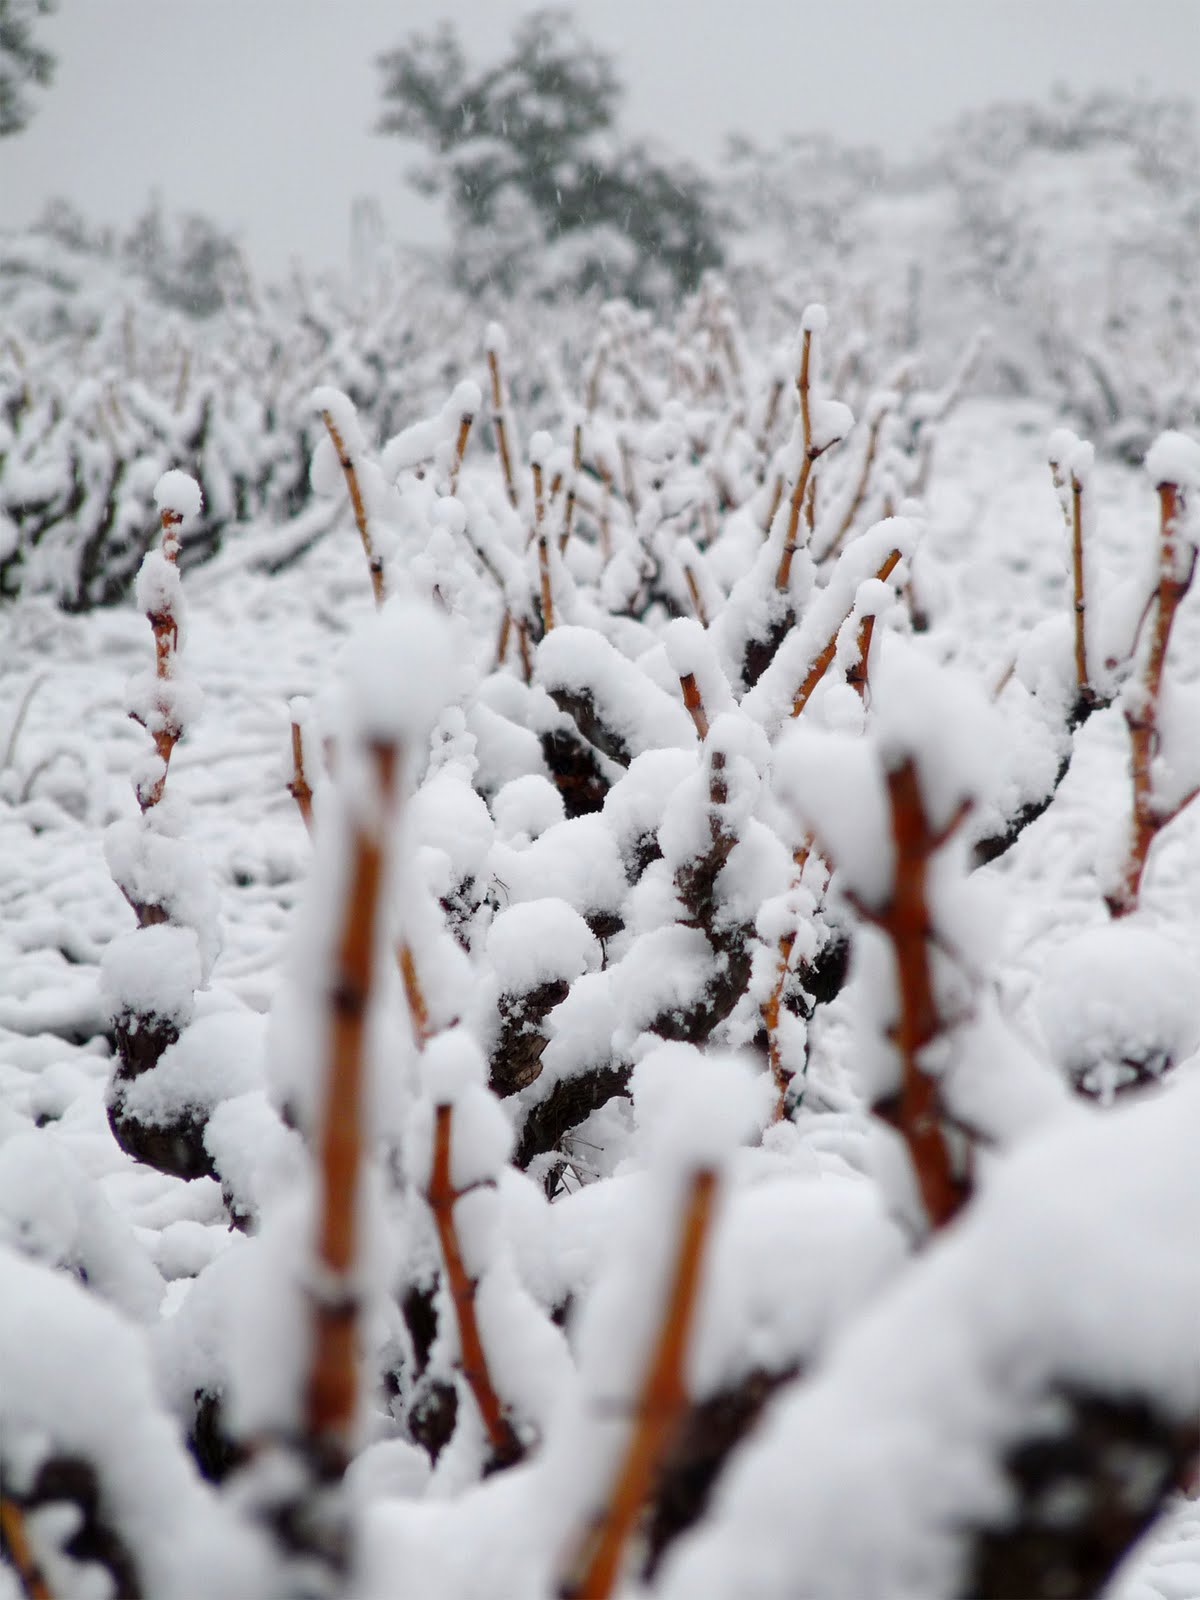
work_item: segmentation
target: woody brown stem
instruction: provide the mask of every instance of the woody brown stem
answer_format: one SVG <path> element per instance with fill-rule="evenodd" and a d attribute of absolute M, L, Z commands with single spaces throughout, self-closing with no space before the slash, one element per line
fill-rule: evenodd
<path fill-rule="evenodd" d="M 998 701 L 1009 683 L 1014 677 L 1016 670 L 1016 657 L 1010 659 L 991 691 L 989 698 L 993 703 Z"/>
<path fill-rule="evenodd" d="M 550 565 L 549 543 L 545 528 L 544 480 L 541 464 L 536 462 L 532 466 L 535 512 L 535 536 L 537 541 L 540 599 L 543 629 L 543 634 L 549 633 L 555 625 Z"/>
<path fill-rule="evenodd" d="M 497 1464 L 511 1464 L 524 1452 L 494 1389 L 480 1336 L 475 1306 L 476 1282 L 470 1278 L 463 1260 L 454 1217 L 454 1207 L 461 1194 L 453 1188 L 451 1177 L 453 1105 L 438 1105 L 435 1112 L 433 1165 L 427 1197 L 433 1216 L 459 1332 L 462 1373 L 473 1394 Z"/>
<path fill-rule="evenodd" d="M 154 747 L 162 766 L 149 789 L 135 783 L 135 791 L 141 811 L 145 814 L 162 801 L 170 760 L 181 733 L 180 727 L 160 703 L 159 712 L 163 724 L 151 733 Z M 168 605 L 165 609 L 148 612 L 154 641 L 156 681 L 164 684 L 174 676 L 176 654 L 178 646 L 178 620 Z M 182 514 L 166 506 L 160 514 L 163 556 L 172 566 L 176 566 L 181 540 Z M 167 922 L 167 912 L 160 903 L 138 901 L 122 885 L 122 891 L 135 913 L 140 928 Z M 143 722 L 141 715 L 133 712 L 134 719 Z"/>
<path fill-rule="evenodd" d="M 901 1060 L 901 1086 L 897 1098 L 876 1110 L 892 1123 L 908 1147 L 923 1204 L 931 1226 L 940 1228 L 954 1216 L 966 1198 L 964 1185 L 955 1175 L 941 1115 L 937 1081 L 921 1066 L 921 1052 L 944 1029 L 934 995 L 929 945 L 934 927 L 928 901 L 928 870 L 931 859 L 961 823 L 967 811 L 964 806 L 939 833 L 931 828 L 925 811 L 915 764 L 911 758 L 886 775 L 895 857 L 894 884 L 889 904 L 873 918 L 891 942 L 897 978 L 899 1013 L 892 1036 Z"/>
<path fill-rule="evenodd" d="M 691 602 L 697 619 L 703 627 L 708 628 L 709 620 L 693 565 L 685 559 L 682 563 L 682 567 Z"/>
<path fill-rule="evenodd" d="M 836 657 L 838 635 L 845 622 L 852 614 L 852 607 L 813 661 L 794 698 L 791 716 L 799 716 Z M 901 560 L 901 552 L 893 549 L 875 574 L 876 581 L 886 581 Z M 865 651 L 869 649 L 873 628 L 865 633 L 860 628 L 859 641 L 859 660 L 862 664 L 863 678 L 865 684 L 866 656 Z M 873 618 L 866 618 L 863 627 L 868 623 L 873 623 Z"/>
<path fill-rule="evenodd" d="M 783 1064 L 781 1043 L 778 1032 L 783 996 L 798 930 L 794 928 L 779 939 L 776 977 L 771 992 L 762 1007 L 762 1017 L 768 1040 L 768 1059 L 777 1093 L 776 1103 L 772 1120 L 779 1123 L 784 1117 L 787 1091 L 791 1078 Z M 793 886 L 799 886 L 813 849 L 813 836 L 806 833 L 793 852 Z"/>
<path fill-rule="evenodd" d="M 768 1041 L 768 1059 L 776 1090 L 776 1100 L 772 1121 L 778 1122 L 783 1120 L 790 1075 L 784 1068 L 778 1029 L 782 1005 L 782 999 L 797 931 L 793 930 L 779 939 L 776 978 L 769 995 L 762 1008 L 762 1015 Z"/>
<path fill-rule="evenodd" d="M 763 521 L 762 527 L 765 534 L 769 533 L 782 500 L 783 492 L 783 474 L 777 474 L 775 479 L 767 513 Z"/>
<path fill-rule="evenodd" d="M 43 1575 L 29 1541 L 22 1509 L 12 1500 L 0 1495 L 0 1554 L 10 1562 L 27 1600 L 53 1600 L 53 1594 Z"/>
<path fill-rule="evenodd" d="M 291 743 L 293 766 L 293 776 L 287 787 L 296 802 L 306 828 L 311 836 L 313 829 L 313 809 L 312 804 L 313 792 L 308 782 L 304 766 L 302 733 L 299 723 L 293 720 L 291 724 Z"/>
<path fill-rule="evenodd" d="M 577 490 L 573 477 L 566 494 L 563 524 L 559 537 L 559 546 L 560 554 L 565 554 L 568 547 L 573 526 L 577 497 Z"/>
<path fill-rule="evenodd" d="M 423 989 L 420 983 L 412 947 L 407 941 L 402 941 L 397 950 L 397 958 L 418 1050 L 423 1051 L 434 1033 Z"/>
<path fill-rule="evenodd" d="M 873 612 L 863 619 L 860 625 L 856 645 L 856 659 L 847 672 L 847 682 L 865 702 L 868 687 L 869 671 L 869 658 L 876 618 Z"/>
<path fill-rule="evenodd" d="M 563 525 L 559 539 L 560 553 L 565 553 L 572 533 L 577 496 L 577 480 L 582 467 L 582 424 L 576 421 L 573 431 L 572 456 L 572 469 L 567 488 Z"/>
<path fill-rule="evenodd" d="M 681 676 L 680 682 L 685 706 L 694 724 L 699 739 L 702 743 L 708 734 L 709 725 L 702 697 L 694 675 L 689 673 Z"/>
<path fill-rule="evenodd" d="M 1130 735 L 1133 799 L 1129 840 L 1117 890 L 1106 901 L 1113 917 L 1125 916 L 1136 910 L 1149 853 L 1157 835 L 1178 812 L 1160 813 L 1153 796 L 1152 765 L 1159 746 L 1159 716 L 1166 657 L 1176 613 L 1191 586 L 1196 568 L 1196 550 L 1190 552 L 1186 573 L 1178 572 L 1179 554 L 1176 543 L 1177 520 L 1181 510 L 1178 486 L 1169 482 L 1157 485 L 1160 502 L 1160 550 L 1159 581 L 1153 600 L 1153 622 L 1138 697 L 1124 715 Z"/>
<path fill-rule="evenodd" d="M 449 491 L 452 496 L 456 493 L 458 477 L 461 469 L 470 432 L 474 419 L 473 413 L 465 412 L 461 415 L 449 476 Z"/>
<path fill-rule="evenodd" d="M 497 639 L 496 654 L 496 667 L 499 668 L 506 660 L 513 627 L 513 619 L 510 611 L 506 608 L 503 613 Z"/>
<path fill-rule="evenodd" d="M 784 377 L 778 377 L 773 383 L 758 440 L 759 449 L 764 458 L 759 481 L 761 482 L 766 470 L 766 453 L 769 448 L 770 438 L 774 428 L 785 387 Z"/>
<path fill-rule="evenodd" d="M 850 530 L 866 498 L 873 467 L 876 459 L 879 435 L 888 412 L 887 407 L 881 407 L 873 417 L 869 427 L 868 439 L 852 499 L 832 540 L 817 560 L 824 561 L 836 554 Z"/>
<path fill-rule="evenodd" d="M 640 1393 L 632 1432 L 605 1504 L 572 1553 L 559 1592 L 560 1600 L 606 1600 L 618 1581 L 625 1547 L 640 1517 L 687 1407 L 685 1369 L 700 1285 L 704 1254 L 712 1223 L 717 1190 L 716 1173 L 702 1170 L 691 1179 L 672 1282 L 651 1361 Z"/>
<path fill-rule="evenodd" d="M 603 489 L 600 512 L 598 517 L 602 559 L 607 563 L 612 555 L 612 543 L 610 525 L 612 491 L 613 489 L 612 478 L 607 468 L 601 468 L 601 474 Z"/>
<path fill-rule="evenodd" d="M 790 580 L 790 572 L 797 544 L 801 513 L 814 461 L 818 452 L 814 453 L 812 441 L 810 407 L 810 378 L 811 332 L 807 327 L 803 332 L 801 363 L 797 383 L 800 405 L 803 453 L 801 467 L 791 495 L 787 530 L 776 578 L 776 589 L 786 593 Z"/>
<path fill-rule="evenodd" d="M 384 576 L 382 558 L 374 550 L 365 504 L 355 463 L 329 410 L 322 410 L 321 415 L 331 440 L 346 482 L 355 522 L 367 561 L 376 605 L 382 606 L 384 598 Z"/>
<path fill-rule="evenodd" d="M 1087 664 L 1085 618 L 1085 599 L 1082 531 L 1083 521 L 1082 506 L 1084 486 L 1076 474 L 1071 474 L 1071 516 L 1074 636 L 1074 651 L 1077 693 L 1081 701 L 1090 695 L 1090 681 Z"/>
<path fill-rule="evenodd" d="M 517 507 L 518 499 L 509 444 L 506 412 L 507 408 L 497 353 L 493 350 L 488 350 L 487 357 L 491 388 L 491 398 L 496 441 L 508 497 L 513 509 Z"/>
<path fill-rule="evenodd" d="M 174 675 L 174 661 L 178 646 L 178 622 L 170 609 L 148 612 L 153 635 L 155 651 L 155 676 L 160 683 L 169 680 Z M 163 764 L 162 770 L 148 791 L 137 790 L 139 803 L 143 814 L 159 803 L 164 793 L 168 766 L 181 731 L 171 718 L 164 718 L 164 725 L 152 734 L 156 752 Z M 165 507 L 160 514 L 162 554 L 172 566 L 176 565 L 180 546 L 182 517 L 179 512 Z"/>
<path fill-rule="evenodd" d="M 358 1208 L 360 1181 L 366 1142 L 364 1091 L 367 1016 L 374 973 L 375 932 L 384 876 L 384 834 L 396 777 L 398 753 L 394 745 L 376 744 L 371 751 L 381 820 L 373 827 L 361 822 L 355 828 L 351 848 L 351 867 L 328 999 L 331 1013 L 329 1055 L 324 1080 L 317 1154 L 318 1222 L 316 1245 L 317 1285 L 312 1295 L 311 1354 L 305 1393 L 304 1428 L 311 1451 L 327 1472 L 339 1477 L 350 1458 L 359 1388 L 358 1355 L 359 1305 L 353 1279 L 359 1256 Z"/>

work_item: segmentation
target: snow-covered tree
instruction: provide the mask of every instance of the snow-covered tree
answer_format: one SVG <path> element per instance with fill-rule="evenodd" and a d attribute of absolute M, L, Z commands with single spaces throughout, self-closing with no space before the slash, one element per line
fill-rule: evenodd
<path fill-rule="evenodd" d="M 650 299 L 693 288 L 704 270 L 718 264 L 722 253 L 705 183 L 697 172 L 678 160 L 666 160 L 643 143 L 621 141 L 615 128 L 620 91 L 612 60 L 581 34 L 569 12 L 550 9 L 531 13 L 517 26 L 508 54 L 494 65 L 472 69 L 452 23 L 411 40 L 380 58 L 385 109 L 378 130 L 418 140 L 429 154 L 411 177 L 419 191 L 445 198 L 454 235 L 453 258 L 456 274 L 470 288 L 489 282 L 511 290 L 531 270 L 547 286 Z"/>
<path fill-rule="evenodd" d="M 12 574 L 33 570 L 70 605 L 110 502 L 137 606 L 73 612 L 28 588 L 5 607 L 0 773 L 0 1593 L 324 1600 L 813 1597 L 961 1600 L 1190 1594 L 1197 1546 L 1200 1049 L 1194 583 L 1200 455 L 1189 437 L 1163 433 L 1136 476 L 1065 428 L 1031 441 L 1027 409 L 963 395 L 977 345 L 934 387 L 813 302 L 774 337 L 710 274 L 668 322 L 621 301 L 559 343 L 551 307 L 492 324 L 420 279 L 407 299 L 374 255 L 353 298 L 314 283 L 214 314 L 203 348 L 154 315 L 87 328 L 82 297 L 15 292 L 23 336 L 4 350 L 0 480 Z M 209 538 L 210 495 L 234 536 L 187 571 L 189 545 Z"/>
<path fill-rule="evenodd" d="M 0 137 L 19 133 L 27 124 L 34 112 L 34 101 L 29 90 L 50 84 L 54 68 L 54 57 L 36 40 L 36 20 L 53 10 L 54 0 L 0 0 Z"/>

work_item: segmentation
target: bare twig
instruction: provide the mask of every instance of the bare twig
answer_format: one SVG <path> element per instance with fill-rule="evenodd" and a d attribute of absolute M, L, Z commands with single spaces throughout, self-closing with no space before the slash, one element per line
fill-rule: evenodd
<path fill-rule="evenodd" d="M 535 533 L 538 557 L 541 612 L 542 616 L 543 634 L 548 634 L 555 624 L 550 566 L 549 541 L 545 525 L 544 478 L 541 462 L 535 461 L 532 465 L 535 513 Z"/>
<path fill-rule="evenodd" d="M 867 441 L 860 467 L 860 471 L 852 498 L 834 536 L 823 552 L 816 559 L 822 562 L 827 560 L 837 553 L 850 530 L 866 498 L 876 457 L 880 432 L 891 408 L 885 404 L 879 404 L 870 421 Z"/>
<path fill-rule="evenodd" d="M 796 548 L 801 514 L 813 464 L 819 452 L 814 453 L 812 438 L 810 408 L 810 365 L 812 334 L 807 326 L 803 332 L 800 371 L 797 379 L 802 431 L 802 461 L 790 500 L 788 526 L 776 576 L 776 589 L 786 593 L 790 580 L 790 572 Z"/>
<path fill-rule="evenodd" d="M 359 824 L 354 831 L 349 879 L 329 996 L 332 1026 L 319 1129 L 317 1170 L 318 1188 L 317 1283 L 312 1295 L 312 1350 L 305 1391 L 304 1431 L 311 1452 L 326 1471 L 339 1477 L 350 1459 L 359 1392 L 358 1333 L 360 1305 L 353 1279 L 360 1249 L 358 1214 L 360 1180 L 366 1139 L 364 1093 L 367 1012 L 373 983 L 375 932 L 384 876 L 384 825 Z M 398 752 L 393 744 L 375 744 L 371 752 L 381 816 L 386 820 L 396 779 Z"/>
<path fill-rule="evenodd" d="M 892 1036 L 901 1058 L 901 1086 L 897 1100 L 876 1109 L 896 1127 L 909 1149 L 923 1204 L 931 1224 L 938 1228 L 952 1218 L 965 1200 L 965 1186 L 955 1173 L 942 1119 L 937 1081 L 922 1067 L 921 1052 L 944 1028 L 935 997 L 929 951 L 932 922 L 928 901 L 928 865 L 965 820 L 967 807 L 960 807 L 942 830 L 932 830 L 926 814 L 915 764 L 911 758 L 886 775 L 895 855 L 895 882 L 889 904 L 874 919 L 892 942 L 900 1010 Z"/>
<path fill-rule="evenodd" d="M 453 1188 L 451 1176 L 453 1105 L 438 1105 L 435 1114 L 433 1165 L 427 1199 L 432 1211 L 459 1332 L 462 1372 L 475 1400 L 497 1464 L 512 1464 L 524 1452 L 495 1390 L 481 1340 L 475 1306 L 476 1282 L 470 1278 L 463 1259 L 454 1218 L 454 1207 L 461 1194 Z"/>
<path fill-rule="evenodd" d="M 1074 647 L 1077 694 L 1081 702 L 1090 697 L 1091 689 L 1086 647 L 1086 609 L 1083 556 L 1083 499 L 1086 485 L 1073 470 L 1071 476 L 1071 511 Z"/>
<path fill-rule="evenodd" d="M 1159 579 L 1153 602 L 1153 622 L 1138 694 L 1124 712 L 1130 738 L 1133 795 L 1130 834 L 1118 885 L 1106 899 L 1113 917 L 1126 916 L 1137 909 L 1141 885 L 1151 847 L 1159 832 L 1180 813 L 1182 804 L 1168 814 L 1159 810 L 1153 794 L 1152 765 L 1159 746 L 1159 723 L 1166 656 L 1177 611 L 1193 582 L 1197 561 L 1196 549 L 1191 550 L 1182 569 L 1177 541 L 1178 521 L 1182 511 L 1181 496 L 1177 484 L 1166 482 L 1157 485 L 1160 503 L 1160 546 Z"/>
<path fill-rule="evenodd" d="M 474 419 L 474 413 L 464 411 L 460 418 L 453 456 L 449 473 L 449 491 L 451 495 L 456 494 L 458 478 L 463 462 L 470 432 Z"/>
<path fill-rule="evenodd" d="M 497 351 L 489 348 L 487 358 L 491 388 L 491 398 L 495 435 L 508 497 L 513 509 L 517 507 L 518 499 L 510 447 L 506 398 Z"/>
<path fill-rule="evenodd" d="M 698 738 L 702 743 L 708 734 L 709 724 L 702 697 L 694 675 L 686 672 L 680 679 L 684 704 L 694 724 Z"/>
<path fill-rule="evenodd" d="M 776 514 L 781 503 L 783 494 L 783 477 L 782 473 L 776 473 L 767 512 L 763 520 L 762 526 L 764 534 L 769 534 Z"/>
<path fill-rule="evenodd" d="M 293 766 L 293 776 L 287 787 L 297 805 L 306 828 L 311 836 L 313 828 L 313 792 L 307 778 L 304 765 L 302 731 L 298 721 L 291 721 L 291 746 Z"/>
<path fill-rule="evenodd" d="M 708 628 L 709 620 L 697 578 L 694 563 L 683 556 L 681 560 L 682 568 L 690 599 L 697 619 L 703 627 Z"/>
<path fill-rule="evenodd" d="M 384 599 L 384 575 L 382 558 L 374 549 L 366 508 L 355 462 L 330 411 L 324 408 L 321 414 L 345 478 L 355 521 L 367 561 L 376 605 L 382 606 Z"/>
<path fill-rule="evenodd" d="M 607 1600 L 619 1577 L 623 1555 L 687 1406 L 685 1367 L 699 1290 L 704 1254 L 711 1227 L 717 1190 L 716 1174 L 701 1170 L 690 1181 L 674 1274 L 654 1352 L 641 1390 L 632 1432 L 603 1508 L 570 1555 L 559 1591 L 560 1600 Z"/>
<path fill-rule="evenodd" d="M 430 1020 L 428 1005 L 420 982 L 412 947 L 407 941 L 402 941 L 397 950 L 397 958 L 418 1050 L 423 1051 L 435 1032 Z"/>
<path fill-rule="evenodd" d="M 800 715 L 836 657 L 838 636 L 844 623 L 853 614 L 851 608 L 814 659 L 793 700 L 792 717 Z M 859 635 L 859 660 L 864 688 L 866 673 L 866 653 L 869 649 L 873 630 L 873 616 L 865 619 Z M 892 550 L 875 574 L 876 581 L 886 581 L 899 563 L 902 553 L 898 550 Z"/>
<path fill-rule="evenodd" d="M 0 757 L 0 773 L 6 770 L 14 758 L 20 734 L 36 694 L 46 681 L 46 674 L 41 674 L 34 677 L 25 691 L 10 729 L 3 753 Z"/>
<path fill-rule="evenodd" d="M 784 1068 L 779 1030 L 783 994 L 789 971 L 791 957 L 797 935 L 794 929 L 780 937 L 778 944 L 778 957 L 775 982 L 761 1010 L 768 1041 L 768 1059 L 776 1090 L 776 1100 L 772 1122 L 782 1121 L 785 1113 L 786 1096 L 791 1076 Z"/>
<path fill-rule="evenodd" d="M 27 1600 L 53 1600 L 53 1595 L 30 1545 L 23 1512 L 15 1501 L 0 1495 L 0 1554 L 10 1562 Z"/>

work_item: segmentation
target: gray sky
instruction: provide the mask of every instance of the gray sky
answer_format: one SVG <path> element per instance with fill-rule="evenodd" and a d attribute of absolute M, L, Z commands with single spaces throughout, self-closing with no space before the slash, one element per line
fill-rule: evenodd
<path fill-rule="evenodd" d="M 205 211 L 238 232 L 260 269 L 275 274 L 297 257 L 314 266 L 345 265 L 352 197 L 375 194 L 398 232 L 420 243 L 438 237 L 437 214 L 404 186 L 405 144 L 370 134 L 379 106 L 375 57 L 414 30 L 453 18 L 478 61 L 495 57 L 529 4 L 516 0 L 131 0 L 60 0 L 59 14 L 40 26 L 43 39 L 60 58 L 57 79 L 25 134 L 0 141 L 0 226 L 28 222 L 52 195 L 66 195 L 96 221 L 126 224 L 156 187 L 171 208 Z M 1200 0 L 823 0 L 594 0 L 576 7 L 584 31 L 616 56 L 627 88 L 624 131 L 653 136 L 704 165 L 717 155 L 726 132 L 739 129 L 765 142 L 788 130 L 822 129 L 906 155 L 964 108 L 999 98 L 1040 95 L 1057 79 L 1077 88 L 1145 86 L 1157 92 L 1196 94 L 1200 77 Z"/>

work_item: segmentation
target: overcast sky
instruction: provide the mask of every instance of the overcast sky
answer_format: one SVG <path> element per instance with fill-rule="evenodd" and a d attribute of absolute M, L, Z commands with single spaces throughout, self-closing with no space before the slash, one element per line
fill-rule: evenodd
<path fill-rule="evenodd" d="M 377 195 L 395 229 L 419 243 L 438 237 L 437 215 L 404 187 L 405 144 L 370 133 L 379 105 L 378 53 L 444 18 L 455 20 L 478 61 L 494 58 L 529 5 L 516 0 L 137 0 L 59 0 L 59 14 L 39 26 L 42 39 L 59 56 L 57 79 L 25 134 L 0 140 L 0 225 L 26 223 L 55 195 L 65 195 L 98 221 L 127 224 L 156 188 L 170 207 L 205 211 L 237 232 L 262 271 L 276 273 L 297 257 L 314 266 L 346 264 L 352 197 Z M 823 129 L 907 155 L 964 108 L 999 98 L 1042 95 L 1053 82 L 1195 94 L 1200 73 L 1200 0 L 803 0 L 593 0 L 576 8 L 584 30 L 616 57 L 627 91 L 623 127 L 711 163 L 731 129 L 768 141 L 788 130 Z"/>

